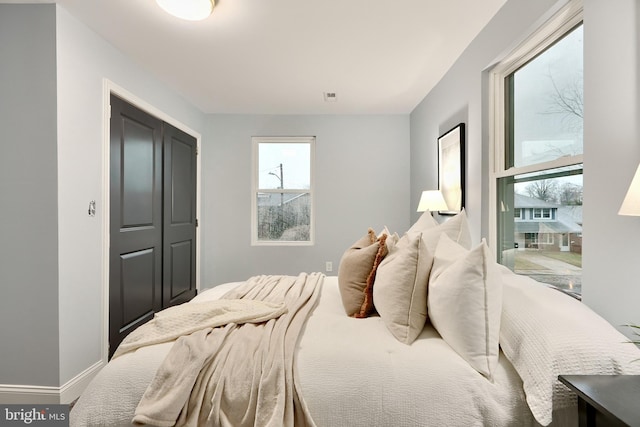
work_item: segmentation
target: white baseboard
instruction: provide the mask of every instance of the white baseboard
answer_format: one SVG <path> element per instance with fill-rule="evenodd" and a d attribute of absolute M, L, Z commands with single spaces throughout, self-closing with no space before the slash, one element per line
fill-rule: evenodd
<path fill-rule="evenodd" d="M 97 373 L 105 366 L 105 362 L 101 360 L 92 365 L 63 385 L 60 389 L 60 403 L 65 404 L 70 403 L 77 399 Z"/>
<path fill-rule="evenodd" d="M 0 401 L 4 404 L 56 404 L 60 403 L 60 387 L 17 385 L 0 385 Z"/>
<path fill-rule="evenodd" d="M 93 378 L 104 365 L 104 361 L 99 361 L 76 376 L 60 387 L 48 386 L 16 385 L 10 385 L 0 384 L 0 403 L 7 404 L 67 404 L 72 402 L 79 397 L 82 392 Z"/>

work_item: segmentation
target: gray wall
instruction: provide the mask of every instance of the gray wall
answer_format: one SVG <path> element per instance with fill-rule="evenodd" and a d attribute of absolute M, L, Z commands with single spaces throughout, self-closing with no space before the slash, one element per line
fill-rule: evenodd
<path fill-rule="evenodd" d="M 557 0 L 528 1 L 524 0 L 509 0 L 479 34 L 438 84 L 411 113 L 411 205 L 417 205 L 421 192 L 426 189 L 437 189 L 438 184 L 437 169 L 437 138 L 460 122 L 466 123 L 466 187 L 465 204 L 474 241 L 479 242 L 481 236 L 486 237 L 488 224 L 488 139 L 487 92 L 488 82 L 485 70 L 527 36 L 529 31 L 537 26 L 541 17 L 548 13 Z M 417 219 L 417 214 L 412 212 L 412 220 Z"/>
<path fill-rule="evenodd" d="M 638 70 L 639 53 L 638 4 L 636 0 L 584 0 L 584 77 L 585 121 L 584 134 L 584 208 L 583 301 L 616 326 L 640 320 L 640 312 L 637 308 L 640 293 L 635 266 L 640 258 L 640 249 L 636 236 L 640 236 L 640 218 L 620 217 L 617 213 L 640 158 Z M 459 121 L 467 122 L 468 139 L 467 156 L 467 206 L 474 238 L 486 237 L 488 228 L 488 161 L 489 151 L 488 70 L 534 30 L 555 10 L 566 2 L 509 0 L 469 47 L 441 81 L 425 98 L 411 114 L 411 204 L 415 205 L 421 189 L 437 187 L 435 140 L 440 134 Z"/>
<path fill-rule="evenodd" d="M 640 217 L 624 217 L 617 214 L 640 159 L 640 123 L 639 22 L 640 5 L 637 0 L 586 0 L 584 8 L 585 78 L 584 163 L 585 167 L 584 186 L 584 214 L 583 291 L 584 301 L 616 326 L 632 322 L 640 323 L 638 265 L 640 258 Z M 629 334 L 628 327 L 622 331 Z"/>
<path fill-rule="evenodd" d="M 203 163 L 204 218 L 203 257 L 204 278 L 203 288 L 230 281 L 243 280 L 254 274 L 297 274 L 301 272 L 324 271 L 326 261 L 333 261 L 335 275 L 343 251 L 366 232 L 368 227 L 380 230 L 386 225 L 393 231 L 404 232 L 409 226 L 409 116 L 328 116 L 215 115 L 209 117 L 206 141 L 202 149 Z M 302 136 L 316 136 L 315 186 L 316 245 L 307 247 L 255 247 L 250 246 L 252 136 Z"/>
<path fill-rule="evenodd" d="M 148 73 L 142 70 L 59 6 L 45 5 L 0 4 L 0 128 L 3 132 L 0 166 L 0 198 L 2 205 L 0 228 L 1 253 L 0 260 L 0 282 L 4 293 L 0 301 L 0 384 L 59 387 L 101 361 L 103 336 L 104 216 L 103 145 L 105 108 L 104 87 L 106 78 L 168 116 L 200 133 L 205 129 L 206 116 Z M 90 200 L 98 201 L 97 216 L 86 215 Z"/>
<path fill-rule="evenodd" d="M 56 26 L 54 5 L 41 6 L 0 4 L 0 128 L 2 132 L 2 153 L 0 157 L 0 287 L 3 293 L 0 302 L 0 383 L 38 384 L 48 386 L 58 385 L 58 349 L 58 217 L 57 186 L 55 34 Z"/>
<path fill-rule="evenodd" d="M 104 156 L 105 78 L 147 104 L 201 134 L 205 131 L 206 116 L 158 80 L 149 72 L 141 69 L 132 61 L 73 17 L 61 7 L 57 6 L 57 34 L 58 116 L 58 146 L 59 272 L 60 380 L 63 384 L 101 359 L 103 315 L 103 299 L 102 286 L 104 274 L 104 245 L 105 193 Z M 97 213 L 94 218 L 86 215 L 90 200 L 97 200 Z"/>

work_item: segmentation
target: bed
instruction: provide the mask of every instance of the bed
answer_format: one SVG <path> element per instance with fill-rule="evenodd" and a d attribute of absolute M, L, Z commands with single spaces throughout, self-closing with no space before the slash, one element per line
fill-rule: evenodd
<path fill-rule="evenodd" d="M 193 406 L 180 399 L 158 408 L 163 397 L 149 391 L 164 378 L 192 363 L 194 347 L 175 353 L 185 337 L 201 333 L 188 330 L 177 339 L 156 340 L 148 332 L 138 334 L 145 338 L 114 357 L 89 385 L 71 411 L 71 426 L 131 425 L 132 420 L 153 425 L 210 425 L 415 426 L 504 426 L 577 425 L 577 398 L 556 379 L 559 374 L 640 374 L 640 351 L 613 327 L 578 300 L 531 279 L 517 275 L 493 262 L 485 242 L 472 247 L 464 212 L 441 225 L 424 216 L 401 238 L 385 229 L 380 233 L 369 232 L 345 251 L 337 277 L 305 272 L 297 276 L 256 276 L 244 282 L 224 284 L 205 291 L 184 306 L 197 313 L 195 309 L 227 299 L 234 301 L 249 294 L 268 305 L 254 306 L 256 322 L 232 318 L 207 329 L 228 336 L 268 325 L 272 335 L 286 316 L 290 333 L 269 347 L 279 352 L 289 344 L 291 351 L 282 357 L 290 364 L 288 374 L 273 374 L 270 353 L 260 353 L 259 360 L 269 360 L 269 374 L 255 373 L 258 363 L 245 354 L 257 353 L 236 342 L 205 375 L 210 377 L 215 370 L 227 370 L 228 377 L 216 377 L 215 386 L 236 381 L 240 387 L 229 395 L 214 390 L 205 400 L 218 402 L 192 417 Z M 262 296 L 264 283 L 279 291 L 283 285 L 296 292 L 295 304 L 283 299 Z M 182 387 L 193 395 L 199 386 L 185 385 L 184 372 L 177 372 L 164 391 Z M 243 408 L 238 419 L 224 411 L 237 411 L 235 402 L 242 397 L 256 404 L 251 410 Z M 174 414 L 162 420 L 146 417 L 145 410 Z M 228 369 L 229 359 L 242 359 L 241 364 Z M 173 370 L 167 375 L 167 361 L 173 357 Z M 271 405 L 267 416 L 259 413 L 262 407 Z M 289 399 L 276 408 L 276 400 Z M 303 294 L 305 304 L 297 304 Z"/>

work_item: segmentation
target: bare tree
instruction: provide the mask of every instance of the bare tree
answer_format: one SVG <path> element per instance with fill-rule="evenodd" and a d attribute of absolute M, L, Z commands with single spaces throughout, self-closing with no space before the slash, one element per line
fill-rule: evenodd
<path fill-rule="evenodd" d="M 583 187 L 579 185 L 570 182 L 566 182 L 561 184 L 558 190 L 558 201 L 563 205 L 582 205 L 583 195 Z"/>
<path fill-rule="evenodd" d="M 544 179 L 532 182 L 525 187 L 525 191 L 530 197 L 549 202 L 555 201 L 558 187 L 558 183 L 554 180 Z"/>
<path fill-rule="evenodd" d="M 553 87 L 554 93 L 551 101 L 553 106 L 549 113 L 565 114 L 566 115 L 580 118 L 582 122 L 584 114 L 583 87 L 583 78 L 580 72 L 580 75 L 575 77 L 572 81 L 560 89 L 551 74 L 549 76 Z"/>

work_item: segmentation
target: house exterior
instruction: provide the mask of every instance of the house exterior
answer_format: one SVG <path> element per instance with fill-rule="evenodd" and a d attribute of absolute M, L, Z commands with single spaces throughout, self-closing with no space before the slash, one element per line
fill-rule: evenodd
<path fill-rule="evenodd" d="M 581 253 L 582 247 L 582 233 L 581 206 L 564 206 L 529 197 L 519 194 L 514 194 L 514 240 L 516 249 L 532 249 Z"/>

